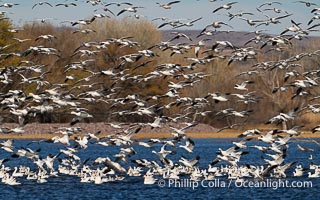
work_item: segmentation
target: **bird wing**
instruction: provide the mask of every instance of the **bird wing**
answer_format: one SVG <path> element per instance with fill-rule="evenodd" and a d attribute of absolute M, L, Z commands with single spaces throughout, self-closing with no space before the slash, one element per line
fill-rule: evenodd
<path fill-rule="evenodd" d="M 202 19 L 202 17 L 201 17 L 199 18 L 198 18 L 190 22 L 191 23 L 193 23 Z"/>
<path fill-rule="evenodd" d="M 46 4 L 52 7 L 53 7 L 50 3 L 46 2 L 43 2 Z"/>
<path fill-rule="evenodd" d="M 124 9 L 120 11 L 117 15 L 118 16 L 127 11 L 128 10 Z"/>
<path fill-rule="evenodd" d="M 37 3 L 33 5 L 32 9 L 33 9 L 39 4 Z"/>
<path fill-rule="evenodd" d="M 166 4 L 169 6 L 173 4 L 180 3 L 180 1 L 173 1 Z"/>
<path fill-rule="evenodd" d="M 214 13 L 218 11 L 224 7 L 221 6 L 219 7 L 212 12 Z"/>
<path fill-rule="evenodd" d="M 276 19 L 280 19 L 288 17 L 294 14 L 288 14 L 286 15 L 281 16 L 274 18 Z"/>

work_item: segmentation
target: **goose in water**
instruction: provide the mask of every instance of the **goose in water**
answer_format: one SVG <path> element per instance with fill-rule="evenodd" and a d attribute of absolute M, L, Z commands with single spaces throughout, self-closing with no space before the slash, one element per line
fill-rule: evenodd
<path fill-rule="evenodd" d="M 154 173 L 150 171 L 152 170 L 150 169 L 149 169 L 144 176 L 144 184 L 151 185 L 149 184 L 153 184 L 158 180 L 154 178 Z"/>
<path fill-rule="evenodd" d="M 18 167 L 16 166 L 15 165 L 14 170 L 11 176 L 14 177 L 23 177 L 24 175 L 24 173 L 20 172 L 20 169 L 18 173 Z"/>
<path fill-rule="evenodd" d="M 319 171 L 315 171 L 315 173 L 313 174 L 310 172 L 308 172 L 308 178 L 319 178 L 320 176 L 320 172 Z"/>
<path fill-rule="evenodd" d="M 21 183 L 16 180 L 13 176 L 10 176 L 7 172 L 2 179 L 2 182 L 8 185 L 20 185 Z"/>
<path fill-rule="evenodd" d="M 130 165 L 127 173 L 129 176 L 133 176 L 140 177 L 141 176 L 141 172 L 143 171 L 141 167 L 133 167 L 133 169 Z"/>
<path fill-rule="evenodd" d="M 297 165 L 297 167 L 296 167 L 294 172 L 293 173 L 294 176 L 298 177 L 303 176 L 304 172 L 304 170 L 301 165 Z"/>

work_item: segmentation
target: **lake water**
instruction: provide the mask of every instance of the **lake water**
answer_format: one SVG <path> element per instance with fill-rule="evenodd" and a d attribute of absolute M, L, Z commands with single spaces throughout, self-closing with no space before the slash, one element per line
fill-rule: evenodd
<path fill-rule="evenodd" d="M 273 198 L 290 199 L 317 199 L 318 194 L 320 187 L 320 182 L 318 178 L 308 178 L 306 173 L 305 176 L 298 178 L 291 176 L 295 166 L 287 170 L 288 178 L 281 180 L 286 181 L 290 184 L 294 182 L 311 182 L 313 186 L 289 188 L 273 182 L 281 181 L 278 179 L 268 179 L 269 185 L 262 187 L 257 186 L 250 188 L 248 186 L 233 182 L 230 183 L 228 179 L 223 177 L 214 181 L 204 181 L 195 183 L 189 182 L 181 178 L 180 182 L 169 182 L 169 180 L 161 180 L 162 188 L 158 184 L 150 185 L 143 185 L 143 177 L 128 177 L 122 181 L 113 182 L 96 185 L 92 183 L 81 183 L 79 178 L 71 176 L 61 175 L 58 177 L 49 178 L 47 183 L 39 184 L 34 181 L 23 178 L 17 178 L 23 184 L 16 186 L 11 186 L 0 183 L 0 199 L 140 199 L 173 199 L 177 198 L 182 199 L 269 199 Z M 174 162 L 182 155 L 190 159 L 197 155 L 201 156 L 199 164 L 200 168 L 207 168 L 209 163 L 216 157 L 216 152 L 218 148 L 226 149 L 232 145 L 232 139 L 194 139 L 196 146 L 192 154 L 188 153 L 182 149 L 177 149 L 177 154 L 170 157 Z M 319 165 L 319 147 L 316 143 L 292 141 L 288 150 L 285 163 L 294 161 L 308 168 L 311 162 Z M 120 147 L 103 147 L 92 143 L 87 149 L 80 151 L 78 155 L 83 159 L 91 157 L 89 163 L 99 156 L 104 157 L 108 156 L 111 158 L 113 154 L 117 153 Z M 248 148 L 249 154 L 243 155 L 239 164 L 263 164 L 263 158 L 267 158 L 261 152 L 252 148 Z M 59 149 L 65 147 L 60 145 L 43 143 L 39 144 L 34 143 L 28 146 L 33 149 L 41 148 L 40 156 L 44 157 L 50 153 L 57 153 Z M 156 155 L 152 154 L 149 148 L 138 146 L 133 146 L 138 154 L 132 156 L 127 163 L 134 166 L 131 160 L 145 158 L 151 160 L 157 160 Z M 4 164 L 9 166 L 22 165 L 26 165 L 31 167 L 35 167 L 31 161 L 23 158 L 16 159 L 11 157 L 9 161 Z M 314 148 L 313 156 L 313 160 L 308 159 L 310 152 L 300 152 L 295 145 L 299 144 L 310 148 Z M 31 141 L 25 140 L 15 141 L 14 146 L 18 148 L 26 145 Z M 255 141 L 250 141 L 248 145 L 262 145 L 262 143 Z M 3 151 L 1 157 L 8 157 L 11 155 Z M 160 144 L 153 147 L 157 151 L 161 148 Z M 122 164 L 127 167 L 125 163 Z"/>

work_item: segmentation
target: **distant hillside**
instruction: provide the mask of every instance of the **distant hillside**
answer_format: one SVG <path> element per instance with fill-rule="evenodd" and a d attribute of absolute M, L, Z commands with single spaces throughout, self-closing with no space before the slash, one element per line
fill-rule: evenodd
<path fill-rule="evenodd" d="M 201 30 L 164 30 L 162 31 L 163 41 L 165 41 L 169 40 L 175 36 L 172 32 L 177 31 L 178 31 L 185 34 L 191 38 L 193 42 L 191 42 L 184 38 L 181 38 L 173 41 L 173 43 L 185 43 L 183 42 L 192 43 L 196 43 L 202 39 L 209 39 L 209 38 L 213 41 L 227 41 L 231 42 L 234 46 L 241 47 L 250 39 L 254 37 L 255 35 L 254 33 L 250 32 L 219 32 L 212 36 L 205 36 L 203 35 L 199 37 L 196 37 L 200 34 Z M 302 45 L 307 41 L 318 38 L 314 37 L 310 36 L 312 37 L 305 38 L 302 40 L 295 40 L 295 45 Z M 212 42 L 208 42 L 208 44 L 212 44 Z"/>

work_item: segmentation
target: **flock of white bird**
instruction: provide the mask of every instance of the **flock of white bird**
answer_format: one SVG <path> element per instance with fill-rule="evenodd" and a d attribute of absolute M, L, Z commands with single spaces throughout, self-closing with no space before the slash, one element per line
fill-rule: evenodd
<path fill-rule="evenodd" d="M 240 2 L 229 2 L 209 0 L 208 4 L 212 7 L 211 15 L 226 15 L 226 20 L 212 22 L 199 31 L 199 38 L 205 36 L 211 38 L 193 42 L 194 38 L 181 32 L 179 28 L 189 28 L 204 18 L 207 13 L 193 20 L 171 19 L 162 16 L 152 21 L 161 21 L 157 28 L 168 27 L 174 29 L 174 37 L 146 49 L 141 49 L 133 34 L 120 38 L 109 38 L 103 41 L 86 41 L 69 56 L 70 63 L 65 66 L 65 83 L 51 83 L 46 79 L 54 71 L 45 71 L 46 66 L 29 59 L 30 55 L 54 57 L 60 59 L 67 55 L 61 55 L 59 50 L 50 46 L 50 41 L 60 39 L 50 34 L 37 36 L 34 40 L 38 42 L 44 41 L 46 45 L 31 46 L 23 51 L 15 52 L 4 52 L 11 44 L 0 47 L 0 60 L 16 57 L 23 59 L 18 66 L 0 66 L 0 84 L 5 87 L 18 80 L 21 86 L 32 84 L 37 86 L 36 91 L 28 93 L 22 89 L 12 89 L 0 95 L 0 106 L 3 111 L 9 111 L 10 115 L 18 124 L 17 128 L 0 127 L 0 133 L 5 134 L 16 133 L 23 134 L 27 118 L 31 118 L 60 109 L 74 116 L 69 127 L 61 127 L 56 131 L 63 136 L 55 136 L 48 140 L 33 141 L 25 147 L 17 147 L 12 139 L 0 142 L 3 158 L 0 162 L 0 178 L 3 183 L 11 185 L 20 185 L 23 178 L 45 184 L 51 177 L 64 176 L 77 176 L 80 181 L 98 184 L 123 180 L 131 176 L 142 177 L 144 184 L 155 184 L 159 178 L 172 179 L 188 178 L 193 181 L 212 180 L 221 177 L 243 181 L 250 178 L 261 179 L 268 177 L 284 178 L 290 176 L 320 177 L 320 165 L 312 163 L 308 166 L 295 162 L 286 162 L 288 148 L 297 148 L 303 152 L 307 152 L 311 161 L 314 149 L 299 145 L 289 145 L 295 137 L 302 134 L 303 125 L 281 128 L 284 123 L 292 124 L 301 113 L 310 112 L 316 114 L 320 112 L 320 104 L 316 103 L 320 70 L 304 71 L 301 62 L 306 59 L 319 60 L 319 50 L 293 55 L 288 55 L 286 59 L 272 60 L 254 64 L 252 70 L 241 72 L 237 77 L 241 82 L 232 88 L 239 93 L 232 94 L 217 92 L 197 97 L 188 97 L 184 91 L 214 75 L 201 72 L 207 64 L 220 60 L 226 60 L 226 66 L 236 63 L 253 62 L 257 56 L 270 51 L 280 54 L 294 45 L 296 40 L 304 40 L 320 26 L 317 22 L 320 18 L 320 8 L 316 3 L 301 1 L 294 1 L 314 16 L 306 23 L 296 21 L 292 12 L 276 8 L 285 2 L 273 1 L 258 5 L 255 12 L 243 11 L 235 12 Z M 265 123 L 279 127 L 269 131 L 254 129 L 245 131 L 240 135 L 241 141 L 233 142 L 229 149 L 219 149 L 205 169 L 199 167 L 200 154 L 193 157 L 196 144 L 187 134 L 188 129 L 198 125 L 197 118 L 211 114 L 225 118 L 247 119 L 254 110 L 238 110 L 239 106 L 230 102 L 235 100 L 247 106 L 259 103 L 259 99 L 249 87 L 255 83 L 249 78 L 258 74 L 267 74 L 275 70 L 285 72 L 285 84 L 270 89 L 270 95 L 281 92 L 295 91 L 291 101 L 305 99 L 309 104 L 304 107 L 297 106 L 284 113 L 277 113 Z M 39 9 L 43 6 L 54 7 L 77 7 L 79 3 L 97 7 L 96 11 L 104 11 L 100 14 L 94 13 L 90 19 L 78 19 L 68 22 L 74 29 L 73 34 L 94 35 L 96 31 L 86 26 L 101 18 L 114 17 L 131 12 L 139 21 L 139 10 L 145 6 L 127 2 L 105 2 L 101 0 L 87 0 L 83 2 L 72 0 L 54 5 L 48 1 L 35 3 L 30 9 Z M 150 119 L 148 123 L 110 123 L 114 131 L 107 136 L 100 136 L 100 131 L 96 133 L 84 133 L 76 124 L 81 121 L 95 117 L 85 105 L 98 103 L 104 104 L 115 110 L 112 115 L 117 117 L 138 115 Z M 267 27 L 275 24 L 281 27 L 281 20 L 290 19 L 292 25 L 283 29 L 278 35 L 268 34 L 263 30 L 253 31 L 254 37 L 241 46 L 237 46 L 228 41 L 215 41 L 215 34 L 222 32 L 228 33 L 234 31 L 227 21 L 236 20 L 245 21 L 249 27 Z M 154 84 L 154 79 L 166 83 L 169 89 L 162 94 L 148 96 L 137 93 L 121 96 L 121 82 L 131 82 L 136 85 L 149 82 Z M 101 67 L 99 72 L 89 69 L 96 57 L 110 46 L 132 49 L 135 53 L 118 56 L 115 66 Z M 172 133 L 172 138 L 161 139 L 137 140 L 132 139 L 144 128 L 161 129 L 167 122 Z M 97 146 L 119 146 L 120 151 L 112 157 L 100 155 L 81 160 L 78 153 Z M 169 51 L 171 56 L 183 54 L 193 55 L 184 58 L 190 65 L 184 65 L 177 63 L 164 63 L 153 67 L 153 61 L 161 51 Z M 238 165 L 242 155 L 250 153 L 253 148 L 262 152 L 263 157 L 261 165 Z M 36 147 L 41 143 L 50 143 L 60 150 L 56 155 L 49 154 L 45 156 L 41 154 L 41 149 Z M 143 159 L 144 155 L 137 155 L 142 159 L 133 159 L 137 147 L 150 149 L 150 153 L 156 155 L 156 160 Z M 208 105 L 217 103 L 233 106 L 215 113 L 206 109 Z M 166 3 L 154 3 L 161 8 L 172 10 L 184 1 L 173 1 Z M 21 5 L 14 3 L 0 3 L 0 8 L 7 9 L 1 13 L 14 12 L 15 7 Z M 12 168 L 7 165 L 13 159 L 27 158 L 28 162 Z M 80 79 L 69 73 L 78 70 L 88 72 L 88 76 Z M 183 112 L 170 116 L 163 114 L 174 107 L 182 108 Z M 105 77 L 113 81 L 107 86 L 94 80 L 99 77 Z M 139 74 L 139 68 L 152 67 L 153 71 L 146 74 Z M 11 38 L 20 44 L 33 39 L 28 38 Z M 184 150 L 185 154 L 174 160 L 178 148 Z M 242 124 L 231 124 L 219 130 L 232 129 Z M 253 140 L 260 140 L 262 145 L 249 145 Z M 320 125 L 311 129 L 314 133 L 320 131 Z M 287 174 L 288 168 L 296 168 L 293 174 Z M 122 110 L 123 105 L 133 105 L 130 109 Z M 122 8 L 117 14 L 114 10 L 115 6 Z M 24 31 L 20 29 L 11 29 L 9 32 Z M 174 43 L 177 39 L 185 41 L 182 43 Z M 307 140 L 319 145 L 316 140 Z M 8 19 L 4 15 L 1 20 Z M 44 18 L 41 23 L 47 23 Z"/>

